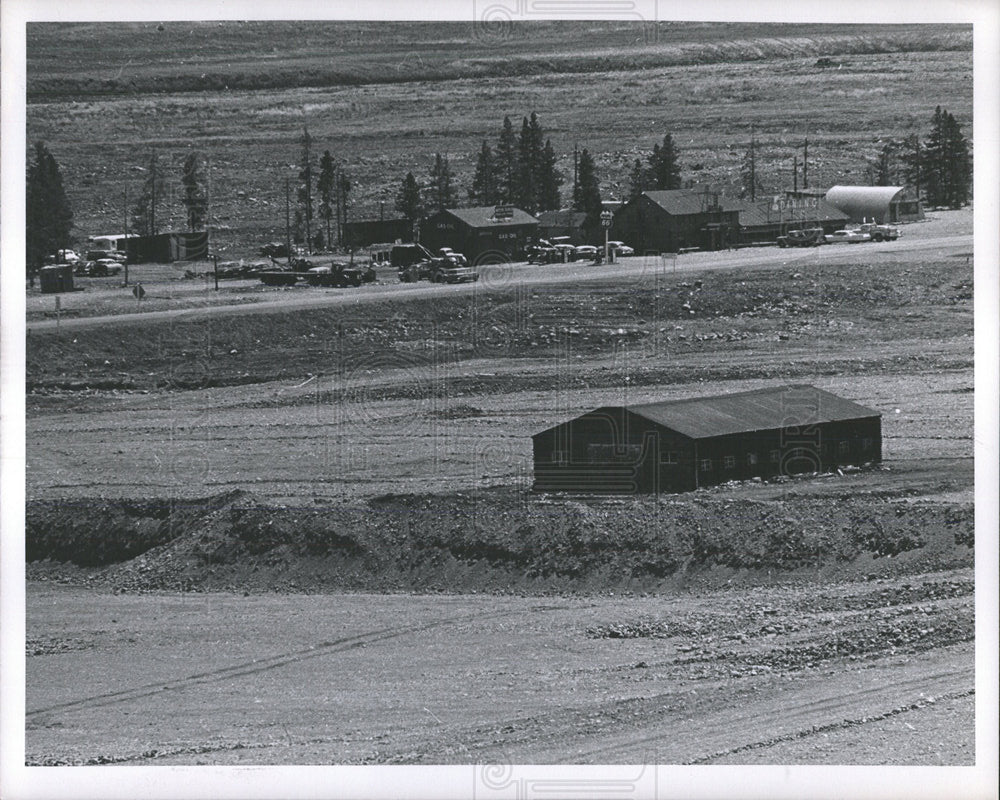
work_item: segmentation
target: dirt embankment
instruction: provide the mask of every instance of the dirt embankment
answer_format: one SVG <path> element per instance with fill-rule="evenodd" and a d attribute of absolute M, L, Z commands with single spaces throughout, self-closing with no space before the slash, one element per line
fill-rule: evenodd
<path fill-rule="evenodd" d="M 377 591 L 667 591 L 689 585 L 712 586 L 731 581 L 757 583 L 798 575 L 891 575 L 972 565 L 974 516 L 971 504 L 941 504 L 853 495 L 809 500 L 735 500 L 702 492 L 681 499 L 617 498 L 578 500 L 499 489 L 440 496 L 385 496 L 349 506 L 267 505 L 241 490 L 197 501 L 31 501 L 27 508 L 27 551 L 31 578 L 93 583 L 122 590 Z"/>

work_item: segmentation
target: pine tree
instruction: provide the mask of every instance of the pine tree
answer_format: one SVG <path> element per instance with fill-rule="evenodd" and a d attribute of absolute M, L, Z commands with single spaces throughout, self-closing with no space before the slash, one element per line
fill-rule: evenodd
<path fill-rule="evenodd" d="M 439 211 L 449 208 L 453 208 L 457 203 L 449 164 L 447 156 L 436 153 L 434 166 L 431 171 L 428 189 L 429 207 L 434 211 Z"/>
<path fill-rule="evenodd" d="M 662 146 L 655 145 L 649 160 L 652 188 L 659 190 L 681 189 L 680 167 L 678 161 L 678 152 L 673 142 L 671 134 L 667 133 L 664 137 Z"/>
<path fill-rule="evenodd" d="M 647 191 L 649 186 L 649 177 L 648 170 L 643 167 L 641 160 L 637 158 L 634 162 L 630 172 L 629 185 L 629 193 L 628 198 L 631 200 L 641 196 L 643 192 Z"/>
<path fill-rule="evenodd" d="M 878 152 L 873 165 L 874 169 L 875 186 L 892 186 L 893 182 L 895 162 L 896 160 L 896 145 L 892 142 L 886 142 Z"/>
<path fill-rule="evenodd" d="M 409 172 L 403 180 L 395 201 L 395 209 L 404 215 L 411 223 L 417 220 L 422 214 L 422 206 L 420 188 L 412 172 Z"/>
<path fill-rule="evenodd" d="M 600 226 L 600 214 L 602 210 L 602 205 L 598 178 L 594 161 L 585 147 L 580 154 L 578 168 L 578 181 L 577 190 L 573 205 L 574 209 L 583 212 L 587 215 L 584 224 L 584 228 L 589 238 L 594 238 Z"/>
<path fill-rule="evenodd" d="M 499 202 L 505 204 L 512 204 L 520 194 L 518 183 L 518 153 L 517 138 L 509 117 L 505 117 L 495 153 L 497 198 Z"/>
<path fill-rule="evenodd" d="M 73 224 L 73 214 L 66 196 L 60 169 L 56 161 L 42 141 L 35 143 L 35 160 L 29 165 L 26 181 L 26 269 L 31 276 L 44 264 L 45 256 L 70 244 L 70 237 Z"/>
<path fill-rule="evenodd" d="M 761 182 L 757 171 L 756 150 L 756 143 L 752 133 L 751 136 L 751 141 L 740 168 L 741 187 L 740 198 L 750 197 L 751 201 L 755 201 L 757 192 L 762 188 Z"/>
<path fill-rule="evenodd" d="M 312 138 L 308 132 L 307 128 L 303 128 L 303 135 L 300 140 L 301 148 L 299 179 L 300 183 L 297 192 L 297 198 L 302 220 L 304 227 L 304 238 L 307 248 L 311 248 L 312 241 L 311 226 L 314 215 L 313 198 L 313 178 L 314 172 L 313 159 L 311 147 L 312 143 Z"/>
<path fill-rule="evenodd" d="M 557 210 L 561 208 L 560 186 L 563 180 L 556 167 L 557 158 L 550 140 L 546 140 L 541 156 L 540 163 L 538 206 L 538 211 Z"/>
<path fill-rule="evenodd" d="M 188 228 L 191 232 L 203 229 L 207 217 L 208 207 L 208 200 L 205 188 L 205 179 L 200 156 L 194 151 L 186 157 L 183 164 L 181 181 L 183 189 L 182 201 L 185 207 Z"/>
<path fill-rule="evenodd" d="M 478 156 L 475 173 L 469 195 L 469 199 L 483 206 L 496 205 L 498 200 L 496 182 L 496 166 L 493 151 L 484 139 Z"/>
<path fill-rule="evenodd" d="M 331 222 L 334 216 L 336 203 L 335 195 L 336 191 L 336 163 L 329 150 L 325 150 L 319 162 L 319 173 L 317 181 L 317 190 L 320 198 L 319 215 L 326 225 L 326 243 L 332 247 L 333 241 Z"/>
<path fill-rule="evenodd" d="M 349 176 L 342 164 L 338 171 L 337 184 L 337 206 L 339 214 L 338 219 L 339 242 L 342 247 L 347 245 L 346 236 L 346 227 L 348 219 L 348 195 L 353 187 Z"/>
<path fill-rule="evenodd" d="M 960 208 L 968 202 L 972 187 L 972 169 L 968 143 L 961 131 L 961 127 L 950 112 L 943 112 L 943 138 L 944 146 L 942 155 L 944 182 L 943 201 L 951 208 Z"/>
<path fill-rule="evenodd" d="M 157 154 L 153 153 L 150 158 L 146 178 L 140 190 L 139 196 L 134 207 L 132 218 L 134 232 L 141 236 L 149 236 L 156 235 L 159 230 L 156 217 L 157 210 L 165 195 L 166 185 Z"/>
<path fill-rule="evenodd" d="M 532 134 L 527 117 L 524 117 L 520 134 L 518 140 L 518 170 L 517 193 L 512 202 L 529 213 L 534 213 L 537 209 L 537 198 L 536 171 L 537 161 L 533 145 Z"/>
<path fill-rule="evenodd" d="M 921 198 L 923 183 L 923 146 L 918 136 L 914 134 L 909 136 L 904 140 L 900 157 L 902 164 L 902 174 L 906 183 L 914 187 L 916 197 Z"/>

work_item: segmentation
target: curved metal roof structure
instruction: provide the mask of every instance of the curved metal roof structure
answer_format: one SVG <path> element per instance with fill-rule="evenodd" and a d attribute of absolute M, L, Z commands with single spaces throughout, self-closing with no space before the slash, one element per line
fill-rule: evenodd
<path fill-rule="evenodd" d="M 898 186 L 863 186 L 837 185 L 830 188 L 825 195 L 825 201 L 836 207 L 849 216 L 852 221 L 858 222 L 873 218 L 880 223 L 890 220 L 889 205 L 900 199 L 904 189 Z"/>

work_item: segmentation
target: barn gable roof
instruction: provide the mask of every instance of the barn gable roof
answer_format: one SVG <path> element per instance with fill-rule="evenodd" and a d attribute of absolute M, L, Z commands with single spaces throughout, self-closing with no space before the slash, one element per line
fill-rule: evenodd
<path fill-rule="evenodd" d="M 720 210 L 725 211 L 739 211 L 743 205 L 738 201 L 713 193 L 708 193 L 685 189 L 676 190 L 655 190 L 643 192 L 643 196 L 669 214 L 677 216 L 692 215 L 706 212 L 709 199 L 717 197 Z"/>
<path fill-rule="evenodd" d="M 440 213 L 454 216 L 471 227 L 480 228 L 491 228 L 511 225 L 538 224 L 538 219 L 518 208 L 513 208 L 511 219 L 498 222 L 494 220 L 496 206 L 486 206 L 488 207 L 458 208 L 447 209 Z"/>
<path fill-rule="evenodd" d="M 694 439 L 761 430 L 772 430 L 811 424 L 881 416 L 878 412 L 811 385 L 801 384 L 766 388 L 730 394 L 628 406 L 628 411 Z"/>

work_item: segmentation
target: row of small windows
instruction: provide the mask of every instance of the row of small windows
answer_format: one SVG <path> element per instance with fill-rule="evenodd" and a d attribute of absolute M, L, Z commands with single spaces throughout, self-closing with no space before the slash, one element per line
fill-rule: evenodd
<path fill-rule="evenodd" d="M 640 445 L 619 445 L 589 444 L 587 450 L 588 460 L 592 463 L 613 463 L 617 462 L 636 463 L 641 457 L 642 449 Z M 661 464 L 675 465 L 680 463 L 679 452 L 675 450 L 664 450 L 659 453 Z M 851 449 L 850 440 L 841 440 L 836 443 L 838 453 L 842 455 L 849 454 Z M 555 450 L 552 453 L 552 461 L 556 463 L 567 463 L 567 451 Z M 736 468 L 737 458 L 732 455 L 725 455 L 722 460 L 724 469 L 732 469 Z M 781 450 L 771 449 L 768 453 L 769 463 L 777 464 L 781 462 Z M 749 451 L 745 456 L 747 466 L 753 467 L 758 464 L 758 453 Z M 874 439 L 866 437 L 861 440 L 861 451 L 866 452 L 872 449 Z M 711 459 L 700 459 L 699 470 L 707 472 L 713 468 Z M 824 442 L 822 449 L 824 453 L 831 453 L 834 442 Z M 810 451 L 791 451 L 793 456 L 797 453 L 804 455 Z"/>

